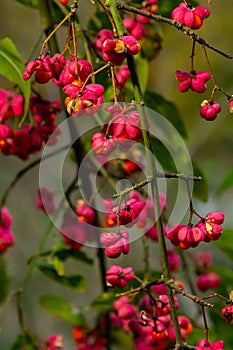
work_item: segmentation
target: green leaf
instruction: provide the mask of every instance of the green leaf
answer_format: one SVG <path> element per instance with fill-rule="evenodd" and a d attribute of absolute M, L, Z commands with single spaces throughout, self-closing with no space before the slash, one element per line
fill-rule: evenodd
<path fill-rule="evenodd" d="M 72 259 L 78 260 L 81 262 L 85 263 L 89 265 L 92 265 L 93 263 L 93 259 L 89 258 L 84 252 L 80 251 L 76 251 L 69 249 L 63 249 L 56 252 L 55 255 L 56 256 L 61 260 L 65 260 L 69 258 L 74 258 Z"/>
<path fill-rule="evenodd" d="M 173 159 L 169 151 L 168 150 L 161 141 L 154 137 L 151 138 L 152 142 L 152 146 L 154 151 L 154 154 L 159 163 L 162 167 L 164 171 L 169 172 L 177 172 L 177 171 L 174 160 Z"/>
<path fill-rule="evenodd" d="M 15 340 L 13 344 L 10 349 L 11 350 L 38 350 L 38 348 L 39 344 L 36 344 L 35 339 L 25 331 L 24 333 L 18 335 Z"/>
<path fill-rule="evenodd" d="M 110 337 L 111 343 L 121 348 L 122 349 L 133 350 L 134 348 L 134 343 L 132 335 L 133 334 L 127 333 L 123 330 L 119 328 L 116 329 L 114 328 L 111 329 Z"/>
<path fill-rule="evenodd" d="M 66 322 L 73 324 L 77 326 L 84 326 L 86 325 L 86 321 L 84 315 L 81 313 L 75 313 L 70 304 L 62 297 L 58 296 L 46 295 L 47 296 L 42 296 L 39 301 L 41 306 L 49 313 L 56 317 L 60 318 Z"/>
<path fill-rule="evenodd" d="M 225 177 L 220 185 L 219 190 L 219 192 L 223 192 L 230 188 L 232 185 L 233 187 L 233 169 L 232 167 Z"/>
<path fill-rule="evenodd" d="M 53 260 L 53 264 L 56 271 L 59 276 L 64 276 L 65 273 L 64 266 L 63 262 L 57 257 L 55 256 Z"/>
<path fill-rule="evenodd" d="M 56 250 L 52 251 L 54 250 L 47 251 L 42 254 L 42 256 L 47 256 L 56 257 L 60 260 L 62 261 L 66 261 L 69 258 L 71 258 L 86 264 L 91 265 L 93 264 L 93 259 L 89 258 L 84 252 L 79 250 L 77 251 L 71 249 L 63 248 Z"/>
<path fill-rule="evenodd" d="M 231 229 L 224 229 L 221 238 L 218 240 L 213 242 L 214 244 L 215 245 L 233 261 L 233 230 Z"/>
<path fill-rule="evenodd" d="M 108 312 L 112 310 L 113 308 L 113 303 L 116 299 L 115 295 L 112 293 L 103 293 L 103 294 L 97 297 L 92 301 L 91 306 L 93 308 L 99 311 L 100 312 Z"/>
<path fill-rule="evenodd" d="M 42 272 L 48 277 L 61 284 L 70 288 L 82 291 L 86 290 L 87 286 L 87 282 L 85 278 L 79 275 L 68 275 L 60 276 L 57 271 L 55 266 L 47 261 L 46 260 L 38 259 L 37 261 L 37 265 L 40 271 Z"/>
<path fill-rule="evenodd" d="M 193 192 L 193 196 L 202 201 L 207 201 L 208 199 L 208 183 L 207 179 L 205 175 L 198 165 L 194 162 L 192 162 L 194 176 L 199 176 L 203 179 L 200 181 L 194 181 Z"/>
<path fill-rule="evenodd" d="M 0 255 L 0 306 L 6 300 L 8 293 L 9 281 L 6 270 L 6 263 L 2 255 Z"/>
<path fill-rule="evenodd" d="M 24 97 L 24 116 L 27 114 L 31 89 L 30 88 L 30 81 L 26 81 L 22 78 L 25 66 L 13 42 L 9 38 L 5 38 L 0 41 L 0 74 L 9 80 L 18 85 L 22 92 Z"/>
<path fill-rule="evenodd" d="M 150 91 L 146 91 L 145 96 L 145 104 L 147 107 L 152 109 L 156 111 L 166 118 L 176 129 L 182 137 L 186 137 L 187 133 L 182 119 L 176 106 L 174 103 L 166 99 L 162 96 L 154 92 Z"/>
<path fill-rule="evenodd" d="M 38 8 L 38 0 L 15 0 L 18 2 L 27 7 L 34 8 Z"/>
<path fill-rule="evenodd" d="M 135 56 L 135 61 L 140 82 L 141 89 L 143 94 L 144 94 L 147 88 L 148 82 L 149 70 L 149 66 L 148 61 L 147 59 L 143 57 L 141 53 L 140 53 Z"/>
<path fill-rule="evenodd" d="M 106 29 L 112 30 L 112 27 L 110 22 L 108 18 L 105 13 L 97 8 L 97 10 L 94 15 L 95 16 L 92 16 L 88 23 L 87 27 L 90 32 L 96 32 L 96 35 L 101 29 L 105 28 Z"/>

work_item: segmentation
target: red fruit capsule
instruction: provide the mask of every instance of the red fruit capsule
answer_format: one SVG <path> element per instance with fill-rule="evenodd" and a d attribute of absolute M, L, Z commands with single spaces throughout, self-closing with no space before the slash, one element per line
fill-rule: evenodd
<path fill-rule="evenodd" d="M 161 332 L 154 330 L 153 329 L 152 334 L 153 338 L 157 340 L 162 340 L 167 338 L 167 336 L 168 336 L 166 331 L 159 331 Z"/>
<path fill-rule="evenodd" d="M 69 1 L 70 0 L 59 0 L 59 2 L 63 5 L 67 5 Z"/>
<path fill-rule="evenodd" d="M 37 83 L 42 84 L 48 83 L 51 78 L 52 80 L 53 75 L 51 71 L 37 71 L 35 75 L 35 79 Z"/>
<path fill-rule="evenodd" d="M 233 316 L 233 305 L 229 305 L 225 307 L 222 310 L 222 314 L 226 321 L 226 322 L 230 324 L 231 322 L 232 324 Z"/>

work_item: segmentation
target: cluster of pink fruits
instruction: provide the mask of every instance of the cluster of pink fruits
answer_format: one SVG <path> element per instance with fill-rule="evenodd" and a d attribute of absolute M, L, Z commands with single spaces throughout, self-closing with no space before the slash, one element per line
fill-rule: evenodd
<path fill-rule="evenodd" d="M 51 134 L 56 130 L 59 135 L 59 130 L 54 123 L 56 118 L 56 114 L 61 110 L 60 100 L 55 100 L 52 102 L 44 100 L 38 96 L 33 96 L 30 98 L 29 111 L 32 115 L 34 126 L 28 123 L 24 124 L 23 128 L 21 129 L 14 130 L 10 124 L 13 119 L 22 117 L 24 113 L 23 102 L 23 96 L 14 94 L 12 91 L 0 90 L 0 152 L 6 155 L 14 155 L 24 160 L 25 160 L 32 154 L 34 154 L 40 151 L 44 143 L 46 143 L 50 137 L 50 145 L 57 142 L 56 137 L 51 138 Z"/>
<path fill-rule="evenodd" d="M 131 304 L 127 297 L 120 298 L 114 304 L 115 314 L 111 316 L 111 320 L 114 326 L 119 326 L 128 331 L 141 335 L 145 340 L 137 339 L 136 344 L 142 345 L 145 341 L 154 345 L 161 346 L 161 349 L 166 349 L 167 341 L 174 341 L 174 332 L 170 317 L 168 315 L 170 311 L 165 285 L 152 287 L 159 295 L 160 302 L 156 305 L 157 309 L 156 314 L 160 316 L 156 321 L 156 327 L 154 324 L 155 320 L 151 318 L 147 308 L 150 303 L 148 298 L 140 302 L 143 307 L 143 318 L 142 315 L 142 310 L 136 311 L 135 306 Z M 106 222 L 108 226 L 122 225 L 131 226 L 136 222 L 139 226 L 146 226 L 148 216 L 152 215 L 153 204 L 150 200 L 146 204 L 138 192 L 131 193 L 129 200 L 123 205 L 115 207 L 113 200 L 104 200 L 104 206 L 106 213 Z M 94 231 L 88 233 L 85 226 L 82 227 L 82 223 L 88 223 L 92 225 L 95 219 L 95 212 L 82 200 L 78 200 L 76 204 L 76 215 L 69 214 L 64 217 L 62 232 L 65 243 L 75 250 L 80 248 L 86 241 L 95 240 Z M 200 252 L 196 254 L 195 263 L 198 273 L 196 284 L 199 290 L 204 291 L 217 288 L 221 282 L 220 276 L 211 270 L 212 262 L 212 256 L 210 252 Z M 105 253 L 107 257 L 116 259 L 122 254 L 128 254 L 130 247 L 128 240 L 129 236 L 126 231 L 119 231 L 117 232 L 105 232 L 100 235 L 100 242 L 105 248 Z M 206 234 L 201 236 L 205 242 L 218 239 L 221 235 L 222 231 L 221 225 L 224 220 L 224 214 L 220 212 L 211 212 L 194 226 Z M 123 268 L 117 265 L 113 265 L 106 271 L 106 281 L 108 286 L 114 288 L 125 288 L 134 277 L 134 272 L 132 267 Z M 185 225 L 178 225 L 178 226 L 166 232 L 166 236 L 170 239 L 173 244 L 177 245 L 178 239 L 184 236 L 187 237 L 183 241 L 184 246 L 179 243 L 180 247 L 184 249 L 197 245 L 197 240 L 191 244 L 189 239 L 194 236 L 187 230 L 192 229 Z M 180 257 L 172 248 L 168 248 L 167 252 L 169 267 L 170 271 L 174 273 L 179 271 L 181 261 Z M 78 326 L 76 329 L 75 327 L 76 341 L 83 346 L 95 336 L 96 345 L 100 342 L 103 347 L 105 346 L 98 332 L 94 334 L 90 333 L 90 339 L 84 336 L 81 341 L 76 334 L 82 333 Z M 47 202 L 44 209 L 41 205 L 40 198 L 37 206 L 45 210 L 47 208 L 54 208 L 54 203 L 51 196 L 51 192 L 43 188 L 40 190 L 43 195 L 44 203 L 47 199 Z M 192 328 L 190 322 L 186 317 L 180 316 L 179 320 L 183 337 L 185 340 Z M 222 314 L 228 323 L 232 323 L 233 313 L 233 306 L 230 304 L 222 309 Z M 167 207 L 164 195 L 160 194 L 160 203 L 163 211 Z M 219 341 L 214 343 L 208 342 L 210 349 L 216 349 L 216 346 L 222 346 L 223 342 Z M 207 344 L 205 340 L 201 340 L 198 345 L 198 349 Z M 180 234 L 178 228 L 182 229 Z M 176 235 L 172 234 L 176 231 Z"/>
<path fill-rule="evenodd" d="M 104 61 L 109 61 L 115 66 L 121 65 L 126 57 L 126 53 L 135 54 L 131 52 L 139 52 L 140 46 L 134 40 L 139 40 L 143 37 L 147 35 L 147 31 L 145 25 L 150 22 L 150 18 L 140 15 L 136 15 L 135 18 L 129 17 L 123 19 L 123 23 L 126 30 L 129 34 L 128 40 L 126 35 L 119 40 L 114 38 L 114 35 L 112 31 L 108 29 L 101 29 L 94 39 L 94 45 L 97 50 L 102 51 Z M 158 8 L 158 0 L 145 0 L 141 9 L 143 11 L 149 12 L 156 15 Z M 119 52 L 119 55 L 113 55 L 112 49 L 109 57 L 108 52 L 106 56 L 106 47 L 108 51 L 108 47 L 114 48 L 115 53 Z M 128 46 L 130 42 L 137 44 L 128 51 Z"/>
<path fill-rule="evenodd" d="M 1 253 L 5 252 L 8 248 L 9 247 L 13 245 L 15 241 L 14 235 L 12 231 L 12 219 L 10 214 L 7 208 L 2 208 L 0 211 L 0 253 Z"/>
<path fill-rule="evenodd" d="M 192 29 L 198 29 L 202 26 L 204 19 L 208 18 L 210 15 L 210 10 L 207 8 L 203 6 L 197 6 L 195 7 L 186 3 L 187 2 L 181 2 L 178 7 L 173 10 L 172 15 L 172 19 Z"/>
<path fill-rule="evenodd" d="M 37 60 L 33 60 L 28 63 L 23 74 L 23 78 L 28 81 L 35 72 L 35 81 L 40 84 L 48 83 L 50 80 L 56 85 L 60 86 L 67 96 L 65 103 L 67 107 L 67 110 L 72 116 L 85 109 L 85 112 L 91 114 L 95 113 L 95 109 L 90 109 L 90 107 L 101 105 L 104 101 L 103 95 L 104 91 L 104 87 L 99 84 L 87 84 L 89 78 L 93 72 L 91 64 L 87 60 L 72 56 L 68 59 L 59 54 L 55 54 L 53 57 L 46 55 L 41 55 Z M 100 37 L 97 44 L 98 48 L 101 45 L 103 61 L 106 61 L 115 66 L 120 66 L 128 55 L 136 55 L 140 50 L 140 46 L 134 36 L 128 35 L 117 38 L 109 38 L 108 32 L 104 32 L 103 39 Z M 128 76 L 128 71 L 125 76 L 122 70 L 119 74 L 125 78 Z"/>
<path fill-rule="evenodd" d="M 68 245 L 71 249 L 76 250 L 80 249 L 85 243 L 93 241 L 96 239 L 95 228 L 94 224 L 95 218 L 95 213 L 94 209 L 89 206 L 84 200 L 80 199 L 76 201 L 75 213 L 69 211 L 64 214 L 63 221 L 61 229 L 61 233 L 64 239 L 64 243 Z"/>
<path fill-rule="evenodd" d="M 138 111 L 124 112 L 123 108 L 117 105 L 109 108 L 107 107 L 109 114 L 110 114 L 106 121 L 106 123 L 103 128 L 103 132 L 98 132 L 92 135 L 92 148 L 96 154 L 102 155 L 106 155 L 110 153 L 115 150 L 118 144 L 128 149 L 136 143 L 134 142 L 140 142 L 142 139 L 142 131 L 140 125 L 140 117 Z"/>
<path fill-rule="evenodd" d="M 151 287 L 150 295 L 141 297 L 136 306 L 132 302 L 126 295 L 118 298 L 113 304 L 113 311 L 110 312 L 109 319 L 112 328 L 121 328 L 133 337 L 135 345 L 135 349 L 139 350 L 144 349 L 151 350 L 155 348 L 160 350 L 164 350 L 168 348 L 168 344 L 174 343 L 176 339 L 173 324 L 170 315 L 170 305 L 168 299 L 165 285 L 163 283 Z M 101 319 L 93 331 L 80 327 L 74 327 L 73 332 L 74 338 L 79 347 L 84 350 L 89 349 L 88 345 L 94 342 L 93 349 L 104 350 L 106 345 L 101 334 L 101 330 L 105 325 L 105 320 Z M 134 277 L 134 272 L 132 267 L 123 268 L 118 265 L 113 265 L 106 271 L 106 281 L 108 286 L 114 288 L 125 288 Z M 188 317 L 179 315 L 178 317 L 182 338 L 185 341 L 188 335 L 192 332 L 193 328 L 191 323 Z M 222 340 L 211 342 L 203 339 L 198 342 L 197 350 L 207 349 L 214 350 L 220 350 L 224 348 L 224 343 Z M 198 256 L 198 262 L 208 259 L 208 265 L 210 262 L 208 257 L 204 257 Z M 178 310 L 179 304 L 175 296 L 175 306 Z M 153 295 L 153 300 L 150 299 Z"/>
<path fill-rule="evenodd" d="M 205 92 L 206 88 L 206 83 L 210 78 L 211 77 L 209 72 L 203 71 L 196 72 L 194 71 L 188 72 L 181 70 L 177 70 L 176 73 L 176 78 L 179 82 L 179 83 L 178 87 L 179 91 L 184 92 L 188 91 L 190 89 L 198 93 L 202 93 Z"/>
<path fill-rule="evenodd" d="M 208 214 L 207 213 L 206 217 L 201 220 L 193 226 L 189 226 L 181 224 L 176 225 L 167 231 L 166 235 L 173 245 L 178 246 L 183 249 L 185 249 L 197 247 L 200 242 L 209 242 L 213 240 L 218 240 L 222 233 L 222 227 L 221 225 L 224 221 L 224 214 L 221 212 L 212 212 Z"/>
<path fill-rule="evenodd" d="M 110 199 L 104 200 L 104 208 L 106 215 L 105 223 L 110 227 L 123 225 L 127 228 L 137 225 L 139 228 L 143 228 L 145 232 L 145 235 L 155 241 L 158 241 L 158 236 L 155 224 L 153 209 L 154 207 L 152 198 L 150 198 L 146 201 L 143 199 L 139 192 L 135 191 L 130 194 L 130 199 L 120 206 L 115 206 L 114 202 Z M 128 232 L 119 230 L 116 232 L 105 232 L 101 234 L 100 241 L 105 248 L 105 253 L 108 258 L 117 258 L 122 254 L 129 254 L 130 246 L 128 242 L 129 236 Z M 160 204 L 162 212 L 166 209 L 165 194 L 160 193 Z"/>
<path fill-rule="evenodd" d="M 206 87 L 206 82 L 211 78 L 210 73 L 206 71 L 201 71 L 197 72 L 195 71 L 187 72 L 183 70 L 176 70 L 176 78 L 179 82 L 178 87 L 179 91 L 184 92 L 188 91 L 190 89 L 195 92 L 200 93 L 200 94 L 206 91 L 207 85 Z M 212 99 L 208 99 L 210 100 L 205 100 L 201 103 L 200 114 L 203 118 L 209 121 L 216 119 L 217 114 L 221 112 L 221 105 Z M 232 101 L 229 101 L 228 105 L 230 110 L 231 104 L 232 106 Z"/>
<path fill-rule="evenodd" d="M 195 282 L 198 289 L 201 291 L 213 290 L 220 286 L 221 282 L 221 278 L 216 272 L 212 271 L 211 272 L 212 264 L 212 253 L 210 252 L 198 252 L 196 255 L 195 260 L 195 264 L 198 275 Z"/>
<path fill-rule="evenodd" d="M 175 343 L 175 334 L 173 324 L 170 315 L 171 310 L 167 294 L 166 293 L 166 288 L 164 284 L 162 284 L 151 287 L 150 295 L 153 295 L 153 303 L 149 296 L 144 296 L 140 298 L 137 306 L 126 296 L 122 296 L 113 302 L 113 309 L 109 315 L 109 319 L 112 328 L 120 328 L 132 336 L 137 350 L 144 349 L 153 350 L 156 346 L 156 349 L 163 350 L 167 349 L 169 343 Z M 117 265 L 113 265 L 107 270 L 106 277 L 107 284 L 111 287 L 124 288 L 134 277 L 134 272 L 131 267 L 123 268 Z M 183 339 L 185 340 L 192 331 L 192 326 L 188 318 L 184 316 L 179 316 L 179 322 Z M 83 332 L 90 333 L 79 327 L 75 327 L 76 340 L 78 344 L 83 344 L 83 340 L 80 334 L 83 335 Z M 97 332 L 98 327 L 104 327 L 105 323 L 105 320 L 101 319 L 98 325 L 94 330 L 98 333 L 94 333 L 101 339 L 100 333 Z M 177 298 L 175 296 L 175 306 L 178 310 L 179 306 Z M 104 344 L 97 349 L 104 350 Z M 81 347 L 81 349 L 88 349 L 84 347 Z M 95 341 L 97 344 L 97 339 L 95 337 Z M 77 340 L 77 334 L 79 335 Z"/>
<path fill-rule="evenodd" d="M 104 87 L 99 84 L 86 84 L 87 79 L 92 72 L 92 65 L 86 60 L 72 56 L 68 59 L 59 54 L 55 54 L 53 57 L 42 55 L 36 60 L 30 61 L 27 65 L 24 72 L 23 77 L 26 80 L 30 79 L 35 72 L 35 81 L 40 84 L 48 83 L 51 79 L 55 85 L 62 87 L 64 92 L 67 96 L 65 103 L 70 114 L 74 114 L 82 110 L 95 105 L 103 103 L 103 99 Z"/>
<path fill-rule="evenodd" d="M 203 22 L 210 14 L 210 10 L 203 6 L 198 6 L 194 7 L 186 2 L 182 2 L 178 7 L 173 10 L 172 15 L 172 19 L 192 29 L 198 29 L 202 26 Z M 176 78 L 179 82 L 178 87 L 179 91 L 184 92 L 188 91 L 189 89 L 200 94 L 206 91 L 206 83 L 211 77 L 210 73 L 206 71 L 197 71 L 193 70 L 189 72 L 182 70 L 176 70 Z M 201 117 L 208 121 L 215 120 L 217 116 L 221 111 L 221 105 L 212 98 L 210 99 L 205 99 L 201 104 L 200 113 Z M 228 108 L 231 114 L 233 112 L 233 97 L 228 95 Z"/>

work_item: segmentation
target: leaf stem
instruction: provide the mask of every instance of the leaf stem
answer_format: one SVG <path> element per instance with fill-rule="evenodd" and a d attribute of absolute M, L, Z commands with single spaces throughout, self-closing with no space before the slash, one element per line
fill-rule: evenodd
<path fill-rule="evenodd" d="M 110 13 L 112 17 L 115 24 L 116 29 L 119 36 L 123 36 L 127 32 L 123 24 L 121 17 L 117 8 L 117 2 L 114 0 L 107 0 L 105 4 L 106 7 L 109 7 Z"/>

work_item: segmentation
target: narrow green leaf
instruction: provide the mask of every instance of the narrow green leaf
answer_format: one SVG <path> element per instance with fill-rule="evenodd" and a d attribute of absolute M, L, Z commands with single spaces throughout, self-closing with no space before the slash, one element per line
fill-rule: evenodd
<path fill-rule="evenodd" d="M 173 159 L 167 148 L 166 148 L 162 142 L 154 137 L 152 137 L 152 145 L 154 152 L 155 156 L 159 163 L 162 167 L 164 171 L 171 172 L 175 172 L 177 171 L 174 160 Z"/>
<path fill-rule="evenodd" d="M 128 333 L 126 333 L 123 329 L 117 328 L 118 329 L 113 328 L 112 327 L 110 335 L 111 343 L 115 345 L 116 345 L 122 349 L 133 350 L 135 345 L 133 339 L 132 334 Z"/>
<path fill-rule="evenodd" d="M 84 315 L 81 313 L 75 313 L 71 306 L 63 297 L 50 295 L 47 295 L 40 298 L 40 304 L 46 311 L 54 316 L 59 318 L 65 321 L 66 322 L 73 324 L 77 326 L 84 326 L 86 325 L 86 321 Z"/>
<path fill-rule="evenodd" d="M 37 350 L 39 345 L 40 344 L 36 344 L 35 339 L 25 331 L 24 333 L 20 334 L 16 337 L 14 342 L 10 349 L 11 350 Z"/>
<path fill-rule="evenodd" d="M 18 2 L 27 7 L 32 8 L 38 8 L 38 0 L 15 0 Z"/>
<path fill-rule="evenodd" d="M 138 76 L 140 81 L 140 85 L 143 95 L 147 89 L 149 72 L 149 66 L 148 61 L 147 59 L 143 57 L 141 53 L 139 53 L 134 57 L 137 68 Z M 124 93 L 125 99 L 129 101 L 135 98 L 133 85 L 132 84 L 131 79 L 127 79 L 126 85 L 124 89 Z M 112 86 L 110 86 L 107 90 L 106 98 L 107 97 L 112 97 L 113 93 Z"/>
<path fill-rule="evenodd" d="M 70 288 L 82 291 L 86 290 L 87 286 L 87 282 L 85 278 L 83 276 L 77 275 L 68 275 L 60 276 L 57 271 L 54 265 L 46 261 L 47 260 L 38 259 L 37 263 L 38 269 L 42 272 L 48 277 L 61 284 Z"/>
<path fill-rule="evenodd" d="M 150 91 L 146 91 L 145 96 L 145 105 L 149 108 L 150 108 L 156 111 L 166 118 L 176 129 L 182 137 L 186 137 L 187 133 L 182 119 L 178 110 L 175 104 L 172 102 L 166 99 L 162 96 L 154 92 Z"/>
<path fill-rule="evenodd" d="M 91 265 L 93 264 L 93 260 L 87 256 L 84 252 L 80 251 L 76 251 L 69 249 L 63 249 L 58 251 L 54 254 L 61 260 L 65 260 L 68 258 L 72 258 L 81 262 L 85 263 L 89 265 Z"/>
<path fill-rule="evenodd" d="M 59 260 L 64 261 L 65 261 L 70 258 L 81 262 L 86 264 L 91 265 L 93 264 L 93 259 L 89 258 L 85 253 L 85 252 L 79 250 L 77 251 L 71 249 L 65 248 L 60 248 L 57 250 L 50 250 L 43 253 L 42 256 L 46 256 L 57 257 Z"/>
<path fill-rule="evenodd" d="M 135 56 L 135 61 L 140 82 L 141 89 L 143 94 L 144 94 L 147 88 L 148 82 L 149 70 L 149 66 L 148 61 L 147 59 L 143 57 L 141 53 L 140 53 Z"/>
<path fill-rule="evenodd" d="M 112 293 L 103 293 L 103 294 L 97 297 L 92 301 L 91 306 L 93 308 L 99 311 L 100 312 L 108 312 L 112 310 L 113 308 L 113 303 L 116 299 L 115 295 Z"/>
<path fill-rule="evenodd" d="M 97 10 L 94 15 L 94 16 L 91 17 L 88 23 L 87 27 L 90 31 L 91 32 L 96 32 L 96 35 L 101 29 L 105 28 L 106 29 L 112 30 L 111 24 L 105 13 L 97 8 Z"/>
<path fill-rule="evenodd" d="M 220 185 L 219 190 L 220 193 L 225 191 L 231 187 L 232 185 L 233 187 L 233 168 L 231 168 L 229 172 L 228 172 Z"/>
<path fill-rule="evenodd" d="M 6 300 L 8 293 L 9 279 L 6 270 L 6 263 L 3 256 L 1 254 L 0 257 L 0 306 Z"/>
<path fill-rule="evenodd" d="M 64 265 L 62 261 L 57 257 L 55 256 L 53 260 L 53 264 L 56 271 L 59 276 L 64 276 L 65 272 Z"/>
<path fill-rule="evenodd" d="M 5 38 L 0 41 L 0 74 L 9 80 L 18 85 L 22 92 L 24 97 L 24 116 L 27 114 L 31 89 L 30 88 L 30 81 L 26 81 L 22 78 L 25 66 L 13 42 L 9 38 Z"/>

